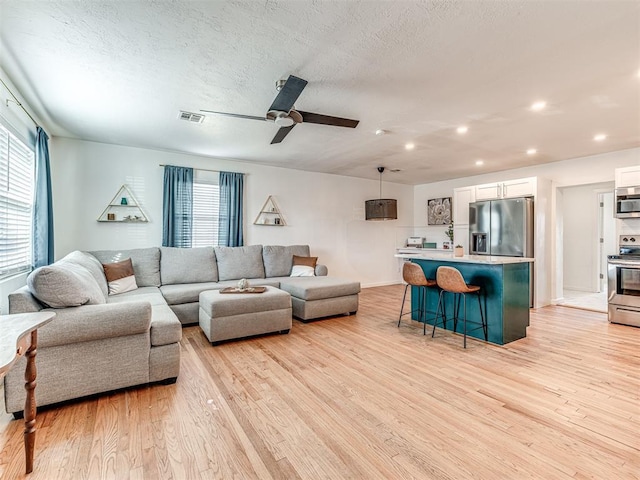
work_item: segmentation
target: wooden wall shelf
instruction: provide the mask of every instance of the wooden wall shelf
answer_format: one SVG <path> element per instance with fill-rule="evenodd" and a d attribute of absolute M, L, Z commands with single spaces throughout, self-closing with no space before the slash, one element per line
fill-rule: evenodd
<path fill-rule="evenodd" d="M 127 185 L 122 185 L 98 218 L 97 222 L 114 223 L 147 223 L 148 219 L 146 215 L 130 190 Z"/>
<path fill-rule="evenodd" d="M 263 205 L 253 223 L 254 225 L 273 226 L 285 226 L 286 222 L 272 195 L 270 195 Z"/>

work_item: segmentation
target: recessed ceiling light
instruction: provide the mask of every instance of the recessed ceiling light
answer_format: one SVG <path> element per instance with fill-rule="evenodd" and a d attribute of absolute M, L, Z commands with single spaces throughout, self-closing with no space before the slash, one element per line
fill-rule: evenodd
<path fill-rule="evenodd" d="M 593 139 L 596 141 L 602 141 L 606 139 L 607 137 L 607 135 L 605 134 L 598 134 L 593 137 Z"/>
<path fill-rule="evenodd" d="M 537 153 L 537 149 L 533 148 L 531 148 L 526 151 L 526 153 L 529 155 L 535 155 Z"/>
<path fill-rule="evenodd" d="M 457 131 L 458 134 L 464 134 L 468 132 L 468 127 L 466 126 L 459 126 L 456 131 Z"/>
<path fill-rule="evenodd" d="M 480 159 L 478 160 L 476 160 L 475 163 L 476 166 L 480 166 L 484 165 L 484 161 Z"/>
<path fill-rule="evenodd" d="M 544 101 L 538 101 L 534 103 L 533 103 L 530 108 L 534 111 L 538 111 L 542 110 L 546 107 L 547 103 Z"/>
<path fill-rule="evenodd" d="M 377 129 L 375 132 L 375 135 L 380 136 L 385 135 L 387 132 L 385 130 L 381 129 Z"/>
<path fill-rule="evenodd" d="M 408 150 L 413 150 L 415 148 L 415 144 L 413 143 L 409 143 L 405 144 L 405 149 Z"/>

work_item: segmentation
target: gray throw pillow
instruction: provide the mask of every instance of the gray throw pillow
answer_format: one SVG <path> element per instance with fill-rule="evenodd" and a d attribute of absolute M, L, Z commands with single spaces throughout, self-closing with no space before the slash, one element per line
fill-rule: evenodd
<path fill-rule="evenodd" d="M 98 284 L 90 272 L 82 266 L 72 262 L 60 261 L 54 264 L 37 268 L 27 277 L 27 284 L 32 294 L 41 302 L 53 308 L 61 308 L 78 306 L 86 304 L 105 304 L 106 300 Z"/>

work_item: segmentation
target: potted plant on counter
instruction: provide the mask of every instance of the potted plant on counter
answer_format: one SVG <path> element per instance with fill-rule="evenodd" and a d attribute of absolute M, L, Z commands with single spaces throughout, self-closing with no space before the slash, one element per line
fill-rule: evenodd
<path fill-rule="evenodd" d="M 449 238 L 449 242 L 443 242 L 443 247 L 444 249 L 448 249 L 452 247 L 453 243 L 454 235 L 453 221 L 451 221 L 449 225 L 447 230 L 445 230 L 445 235 Z"/>
<path fill-rule="evenodd" d="M 464 249 L 462 245 L 458 244 L 455 247 L 454 252 L 454 256 L 457 257 L 462 257 L 464 254 Z"/>

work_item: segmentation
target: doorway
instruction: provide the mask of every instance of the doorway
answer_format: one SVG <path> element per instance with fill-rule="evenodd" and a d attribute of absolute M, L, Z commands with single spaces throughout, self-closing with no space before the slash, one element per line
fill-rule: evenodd
<path fill-rule="evenodd" d="M 607 286 L 606 281 L 607 255 L 615 253 L 616 245 L 615 221 L 613 211 L 614 186 L 612 182 L 562 188 L 562 210 L 563 227 L 562 231 L 563 269 L 562 299 L 557 303 L 566 306 L 602 312 L 607 312 Z"/>

